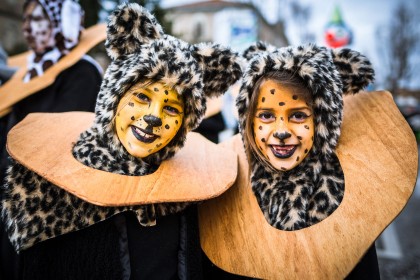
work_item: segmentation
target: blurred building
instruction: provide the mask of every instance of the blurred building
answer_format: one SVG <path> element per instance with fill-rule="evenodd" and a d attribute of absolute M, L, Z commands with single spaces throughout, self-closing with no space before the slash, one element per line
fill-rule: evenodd
<path fill-rule="evenodd" d="M 26 50 L 26 42 L 23 37 L 21 29 L 22 17 L 22 9 L 24 0 L 0 0 L 0 42 L 5 50 L 9 55 L 20 53 Z"/>
<path fill-rule="evenodd" d="M 172 34 L 190 43 L 205 42 L 215 42 L 230 46 L 239 52 L 248 46 L 249 44 L 258 40 L 262 40 L 279 47 L 288 45 L 288 41 L 285 35 L 283 22 L 278 22 L 275 24 L 268 23 L 257 8 L 250 3 L 230 2 L 218 0 L 213 0 L 175 6 L 166 9 L 168 19 L 172 22 Z"/>

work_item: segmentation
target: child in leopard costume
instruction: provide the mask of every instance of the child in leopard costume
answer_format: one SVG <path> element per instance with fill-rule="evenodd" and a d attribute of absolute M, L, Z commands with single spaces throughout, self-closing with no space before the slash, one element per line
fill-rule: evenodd
<path fill-rule="evenodd" d="M 370 63 L 363 55 L 349 49 L 331 50 L 313 45 L 277 49 L 270 45 L 260 42 L 249 47 L 243 55 L 248 61 L 248 66 L 245 70 L 237 102 L 240 128 L 250 168 L 252 189 L 267 220 L 274 227 L 284 230 L 295 230 L 310 226 L 324 219 L 336 209 L 342 200 L 344 191 L 344 176 L 335 152 L 340 134 L 340 128 L 342 120 L 343 94 L 356 93 L 373 81 L 374 73 Z M 286 92 L 290 92 L 291 98 L 287 97 Z"/>
<path fill-rule="evenodd" d="M 164 33 L 159 23 L 147 10 L 136 4 L 123 4 L 112 13 L 108 23 L 106 49 L 112 61 L 105 74 L 98 97 L 93 125 L 81 134 L 72 151 L 73 155 L 80 163 L 97 170 L 131 176 L 144 176 L 155 172 L 162 162 L 172 157 L 184 145 L 187 133 L 197 127 L 204 116 L 206 108 L 206 98 L 223 94 L 241 75 L 237 54 L 227 48 L 212 43 L 191 45 Z M 82 279 L 86 278 L 105 279 L 168 279 L 174 277 L 185 278 L 199 275 L 197 265 L 198 240 L 193 211 L 187 202 L 108 207 L 98 206 L 85 201 L 58 187 L 13 159 L 1 195 L 1 215 L 12 244 L 21 257 L 20 269 L 24 279 Z M 168 119 L 175 115 L 181 117 L 170 124 L 164 119 L 149 115 L 137 119 L 133 116 L 127 120 L 137 121 L 136 126 L 130 126 L 131 136 L 125 143 L 118 133 L 126 129 L 119 121 L 120 113 L 133 107 L 149 108 L 158 92 L 163 96 L 170 94 L 176 96 L 171 99 L 160 97 L 167 106 L 162 107 Z M 173 129 L 169 126 L 177 125 L 177 129 L 169 142 L 157 144 L 140 156 L 132 148 L 134 138 L 150 143 L 158 137 L 157 133 Z M 134 94 L 120 106 L 127 93 Z"/>

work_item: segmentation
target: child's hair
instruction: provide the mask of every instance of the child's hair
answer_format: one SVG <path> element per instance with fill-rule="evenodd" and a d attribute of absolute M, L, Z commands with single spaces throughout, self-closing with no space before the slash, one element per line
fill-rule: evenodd
<path fill-rule="evenodd" d="M 259 93 L 262 83 L 268 80 L 272 80 L 284 86 L 293 90 L 293 92 L 299 96 L 312 108 L 313 102 L 312 94 L 308 87 L 302 78 L 287 71 L 273 71 L 267 73 L 257 80 L 253 88 L 252 95 L 250 99 L 250 103 L 246 115 L 246 121 L 244 129 L 244 143 L 246 148 L 246 152 L 248 160 L 251 164 L 252 157 L 254 157 L 263 164 L 269 168 L 274 169 L 268 160 L 257 147 L 254 135 L 253 122 L 257 107 Z M 250 172 L 252 167 L 250 166 Z"/>

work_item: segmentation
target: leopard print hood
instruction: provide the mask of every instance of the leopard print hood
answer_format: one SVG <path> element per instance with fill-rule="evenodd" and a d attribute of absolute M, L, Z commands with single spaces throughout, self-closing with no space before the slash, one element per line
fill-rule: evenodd
<path fill-rule="evenodd" d="M 93 128 L 102 140 L 109 143 L 109 148 L 119 154 L 127 153 L 113 130 L 113 120 L 115 116 L 118 103 L 125 92 L 135 83 L 148 80 L 162 82 L 175 89 L 184 101 L 184 121 L 178 133 L 166 147 L 145 159 L 149 163 L 158 163 L 173 156 L 184 144 L 187 132 L 197 128 L 203 118 L 206 110 L 206 98 L 220 96 L 238 79 L 242 73 L 238 62 L 239 56 L 228 48 L 216 44 L 206 43 L 191 45 L 164 33 L 161 26 L 147 10 L 136 4 L 122 4 L 110 16 L 107 28 L 107 39 L 105 45 L 112 61 L 105 74 L 99 95 L 95 111 L 96 116 Z"/>
<path fill-rule="evenodd" d="M 374 80 L 374 71 L 368 59 L 356 51 L 348 49 L 329 49 L 311 44 L 294 47 L 277 48 L 262 41 L 254 44 L 244 51 L 243 56 L 248 62 L 241 83 L 241 87 L 236 102 L 238 111 L 240 132 L 244 141 L 244 132 L 249 105 L 253 91 L 253 87 L 259 78 L 272 71 L 285 71 L 293 73 L 303 79 L 313 95 L 313 109 L 315 129 L 314 144 L 306 158 L 295 168 L 286 172 L 276 171 L 260 162 L 252 153 L 249 160 L 251 171 L 251 182 L 254 193 L 266 218 L 270 224 L 280 229 L 289 230 L 294 230 L 306 227 L 316 223 L 325 218 L 337 208 L 342 199 L 344 191 L 344 176 L 336 155 L 335 150 L 339 140 L 343 109 L 343 94 L 355 94 Z"/>
<path fill-rule="evenodd" d="M 80 162 L 92 168 L 124 175 L 139 176 L 153 173 L 162 161 L 171 157 L 184 145 L 187 132 L 197 127 L 203 118 L 206 108 L 206 97 L 222 95 L 241 75 L 241 69 L 237 61 L 240 57 L 228 48 L 213 44 L 205 44 L 191 45 L 168 35 L 164 34 L 161 27 L 149 12 L 137 4 L 123 4 L 117 8 L 109 18 L 106 47 L 112 61 L 105 74 L 98 97 L 93 126 L 81 134 L 73 149 L 73 155 Z M 144 205 L 113 207 L 104 207 L 91 204 L 59 188 L 12 159 L 0 196 L 1 215 L 10 240 L 17 252 L 26 249 L 39 242 L 85 228 L 125 211 L 135 211 L 140 224 L 144 226 L 154 226 L 157 217 L 179 212 L 190 203 L 167 203 Z M 113 123 L 119 101 L 125 92 L 135 83 L 148 80 L 160 81 L 175 88 L 184 100 L 184 121 L 176 136 L 166 147 L 144 159 L 135 158 L 127 152 L 114 132 Z"/>

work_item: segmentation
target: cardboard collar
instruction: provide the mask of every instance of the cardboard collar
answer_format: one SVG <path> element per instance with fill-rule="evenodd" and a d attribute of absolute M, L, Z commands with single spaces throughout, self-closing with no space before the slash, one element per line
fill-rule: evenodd
<path fill-rule="evenodd" d="M 30 52 L 27 52 L 14 58 L 9 60 L 9 65 L 16 66 L 21 66 L 16 72 L 5 84 L 0 87 L 0 118 L 10 112 L 12 106 L 21 100 L 47 87 L 53 83 L 58 75 L 64 70 L 70 67 L 80 60 L 82 56 L 86 54 L 90 49 L 106 39 L 106 24 L 98 24 L 83 31 L 79 44 L 68 54 L 61 59 L 55 64 L 45 71 L 44 75 L 36 77 L 25 83 L 23 82 L 23 78 L 27 71 L 26 64 L 26 59 Z"/>
<path fill-rule="evenodd" d="M 265 219 L 251 188 L 248 175 L 248 166 L 240 135 L 221 145 L 239 152 L 239 174 L 236 184 L 220 197 L 206 202 L 199 206 L 200 238 L 202 249 L 213 263 L 228 272 L 245 276 L 266 279 L 342 279 L 350 272 L 381 233 L 396 217 L 402 210 L 413 192 L 418 170 L 418 154 L 416 140 L 409 126 L 397 108 L 389 92 L 370 92 L 344 97 L 344 118 L 337 152 L 345 177 L 345 191 L 343 201 L 335 212 L 324 220 L 310 227 L 294 231 L 281 231 L 271 226 Z"/>
<path fill-rule="evenodd" d="M 234 152 L 221 147 L 209 141 L 197 133 L 189 133 L 184 147 L 172 158 L 163 162 L 153 174 L 142 176 L 126 176 L 98 170 L 88 167 L 77 161 L 72 154 L 72 148 L 79 135 L 93 124 L 94 114 L 85 112 L 70 112 L 66 113 L 36 113 L 30 114 L 21 122 L 16 125 L 8 134 L 7 147 L 10 154 L 13 158 L 26 167 L 56 185 L 78 197 L 90 203 L 102 206 L 120 206 L 170 202 L 184 202 L 205 200 L 218 196 L 232 186 L 237 177 L 237 156 Z"/>

